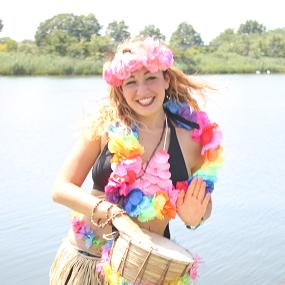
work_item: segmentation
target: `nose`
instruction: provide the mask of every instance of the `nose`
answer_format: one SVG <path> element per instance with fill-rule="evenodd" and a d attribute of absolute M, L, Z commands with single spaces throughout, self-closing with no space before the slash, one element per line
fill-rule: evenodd
<path fill-rule="evenodd" d="M 142 81 L 141 81 L 137 83 L 137 94 L 138 96 L 142 96 L 145 95 L 146 89 L 146 84 Z"/>

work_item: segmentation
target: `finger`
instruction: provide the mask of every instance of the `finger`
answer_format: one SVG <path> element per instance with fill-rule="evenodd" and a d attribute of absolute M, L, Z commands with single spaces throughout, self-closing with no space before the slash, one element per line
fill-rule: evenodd
<path fill-rule="evenodd" d="M 193 179 L 190 184 L 187 190 L 187 196 L 192 196 L 194 192 L 197 182 L 197 178 L 193 178 Z"/>
<path fill-rule="evenodd" d="M 202 186 L 202 181 L 203 183 L 202 178 L 199 177 L 197 181 L 196 188 L 195 188 L 193 196 L 194 196 L 197 200 L 200 192 L 200 190 Z"/>
<path fill-rule="evenodd" d="M 202 180 L 201 181 L 199 192 L 197 196 L 197 198 L 200 202 L 201 201 L 204 199 L 206 187 L 206 183 Z"/>
<path fill-rule="evenodd" d="M 202 203 L 202 205 L 204 212 L 205 212 L 210 201 L 211 197 L 211 193 L 208 192 L 205 197 Z"/>
<path fill-rule="evenodd" d="M 177 198 L 176 205 L 178 209 L 182 206 L 183 202 L 184 204 L 185 191 L 180 191 L 180 192 Z"/>

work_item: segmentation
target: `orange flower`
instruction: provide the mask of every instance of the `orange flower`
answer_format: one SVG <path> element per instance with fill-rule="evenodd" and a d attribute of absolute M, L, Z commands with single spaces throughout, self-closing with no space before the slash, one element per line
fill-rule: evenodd
<path fill-rule="evenodd" d="M 165 204 L 163 210 L 162 209 L 162 214 L 170 218 L 173 218 L 173 220 L 176 216 L 176 207 L 172 204 L 170 200 L 168 200 Z"/>
<path fill-rule="evenodd" d="M 207 161 L 216 161 L 219 157 L 221 153 L 222 149 L 222 147 L 220 146 L 215 149 L 209 149 L 206 151 L 205 151 L 204 155 L 204 159 Z"/>
<path fill-rule="evenodd" d="M 164 197 L 166 201 L 161 211 L 161 213 L 165 216 L 166 216 L 170 218 L 175 218 L 176 214 L 176 208 L 171 202 L 167 193 L 163 191 L 160 191 L 156 193 L 156 196 L 158 196 L 160 195 Z"/>

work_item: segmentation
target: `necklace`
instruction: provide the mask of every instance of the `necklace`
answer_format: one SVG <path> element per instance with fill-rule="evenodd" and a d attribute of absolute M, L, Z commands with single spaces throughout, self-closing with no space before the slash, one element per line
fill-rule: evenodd
<path fill-rule="evenodd" d="M 136 217 L 141 222 L 146 222 L 154 219 L 175 218 L 176 214 L 176 202 L 180 191 L 186 191 L 193 178 L 200 177 L 206 184 L 206 192 L 212 192 L 217 178 L 217 170 L 222 164 L 222 148 L 220 145 L 222 136 L 221 132 L 216 123 L 211 123 L 206 114 L 206 112 L 190 112 L 191 117 L 195 123 L 199 125 L 199 129 L 192 129 L 190 136 L 201 145 L 201 155 L 203 162 L 200 168 L 195 172 L 186 181 L 178 181 L 174 186 L 171 179 L 169 159 L 169 155 L 165 149 L 168 128 L 167 125 L 167 116 L 160 139 L 145 166 L 143 168 L 142 157 L 144 150 L 138 139 L 138 127 L 133 127 L 132 131 L 128 131 L 122 125 L 118 124 L 110 128 L 108 148 L 113 155 L 112 162 L 112 172 L 105 187 L 106 199 L 113 203 L 120 203 L 131 217 Z M 178 105 L 171 109 L 174 113 L 185 114 L 183 106 Z M 164 146 L 162 150 L 157 150 L 163 138 L 164 133 L 165 135 Z M 188 131 L 190 126 L 187 126 Z"/>
<path fill-rule="evenodd" d="M 148 167 L 150 162 L 157 150 L 162 141 L 165 130 L 166 128 L 166 133 L 164 143 L 163 149 L 165 149 L 166 142 L 167 138 L 168 130 L 168 124 L 167 117 L 165 114 L 165 120 L 163 125 L 163 129 L 159 140 L 152 153 L 148 160 L 147 159 L 146 166 L 142 169 L 143 173 L 139 176 L 136 178 L 138 179 L 142 178 L 146 171 Z"/>

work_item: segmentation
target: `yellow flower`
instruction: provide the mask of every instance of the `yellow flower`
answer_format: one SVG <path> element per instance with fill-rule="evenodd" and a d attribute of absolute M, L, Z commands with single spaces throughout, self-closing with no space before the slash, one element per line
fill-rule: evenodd
<path fill-rule="evenodd" d="M 164 214 L 163 216 L 162 211 L 167 200 L 164 196 L 165 195 L 159 194 L 157 195 L 156 195 L 154 199 L 154 203 L 153 204 L 156 211 L 156 215 L 158 219 L 162 219 L 164 218 Z"/>
<path fill-rule="evenodd" d="M 138 140 L 136 139 L 134 135 L 128 135 L 124 136 L 112 135 L 112 136 L 108 144 L 108 148 L 111 153 L 114 153 L 114 158 L 113 156 L 112 162 L 118 162 L 125 159 L 131 159 L 137 156 L 141 156 L 142 155 L 144 151 L 143 147 L 139 144 Z"/>

